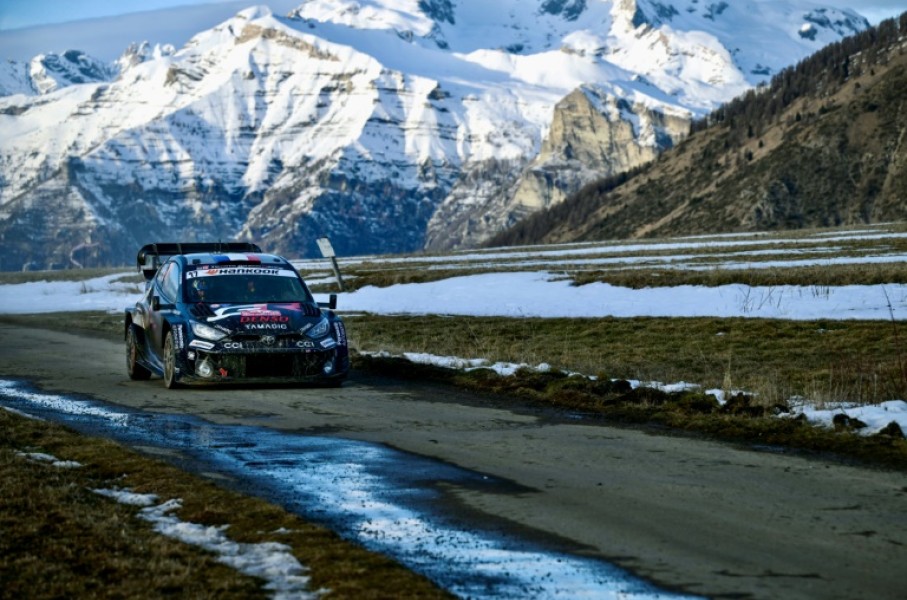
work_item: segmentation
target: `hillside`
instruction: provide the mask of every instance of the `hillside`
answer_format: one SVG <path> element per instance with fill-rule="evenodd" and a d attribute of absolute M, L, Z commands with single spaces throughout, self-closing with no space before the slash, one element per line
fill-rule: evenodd
<path fill-rule="evenodd" d="M 592 183 L 560 205 L 534 215 L 492 239 L 488 245 L 510 245 L 543 242 L 788 229 L 907 220 L 907 76 L 907 13 L 872 29 L 832 45 L 774 77 L 771 83 L 720 108 L 695 126 L 692 136 L 645 167 Z"/>

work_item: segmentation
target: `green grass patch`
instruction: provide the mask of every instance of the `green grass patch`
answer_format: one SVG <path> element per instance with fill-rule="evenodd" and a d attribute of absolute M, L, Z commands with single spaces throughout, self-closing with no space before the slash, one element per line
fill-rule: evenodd
<path fill-rule="evenodd" d="M 309 569 L 312 590 L 326 589 L 325 598 L 437 598 L 450 597 L 432 583 L 386 557 L 368 551 L 263 500 L 241 495 L 106 440 L 85 437 L 56 424 L 28 419 L 0 409 L 0 555 L 0 578 L 3 598 L 72 598 L 83 597 L 138 598 L 174 596 L 198 598 L 269 598 L 260 581 L 218 563 L 210 553 L 155 533 L 151 524 L 137 517 L 138 508 L 121 504 L 90 491 L 97 488 L 128 488 L 138 493 L 155 493 L 161 501 L 182 498 L 182 508 L 173 513 L 184 521 L 214 526 L 229 525 L 227 536 L 240 543 L 278 542 L 289 546 L 300 563 Z M 81 463 L 83 467 L 65 469 L 27 460 L 19 452 L 41 452 Z"/>

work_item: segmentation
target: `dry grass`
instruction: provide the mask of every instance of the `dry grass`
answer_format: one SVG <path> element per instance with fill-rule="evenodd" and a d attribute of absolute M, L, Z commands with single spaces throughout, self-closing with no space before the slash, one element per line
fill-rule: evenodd
<path fill-rule="evenodd" d="M 898 360 L 897 343 L 898 324 L 874 321 L 789 321 L 758 319 L 672 318 L 537 319 L 355 316 L 346 318 L 351 342 L 360 351 L 418 352 L 530 364 L 548 363 L 559 369 L 612 378 L 669 382 L 686 381 L 717 389 L 744 389 L 774 403 L 798 395 L 821 401 L 853 401 L 871 403 L 907 396 L 907 389 Z"/>
<path fill-rule="evenodd" d="M 792 267 L 746 268 L 729 269 L 716 264 L 712 267 L 704 261 L 699 263 L 700 269 L 675 268 L 661 264 L 648 266 L 618 266 L 607 268 L 586 265 L 528 266 L 513 265 L 506 267 L 495 265 L 465 267 L 461 269 L 429 270 L 423 265 L 413 265 L 378 271 L 349 268 L 344 273 L 346 291 L 353 291 L 367 286 L 386 287 L 399 284 L 432 282 L 448 278 L 488 273 L 548 270 L 561 278 L 572 280 L 577 286 L 597 282 L 636 289 L 685 285 L 698 285 L 712 287 L 733 284 L 769 287 L 787 285 L 804 286 L 822 294 L 824 288 L 832 286 L 892 284 L 907 283 L 907 263 L 902 262 Z M 334 282 L 310 286 L 314 293 L 329 293 L 338 291 Z"/>
<path fill-rule="evenodd" d="M 897 284 L 907 283 L 907 263 L 870 264 L 792 267 L 780 268 L 745 268 L 737 269 L 717 268 L 702 270 L 680 270 L 661 268 L 599 270 L 572 273 L 571 277 L 577 285 L 599 282 L 637 289 L 652 287 L 695 285 L 714 287 L 733 284 L 767 287 L 788 285 L 803 286 L 812 289 L 817 296 L 828 292 L 825 288 L 836 286 L 859 285 Z"/>
<path fill-rule="evenodd" d="M 150 524 L 136 517 L 138 508 L 123 505 L 92 492 L 92 488 L 127 487 L 137 492 L 157 494 L 161 501 L 181 497 L 184 506 L 174 514 L 186 521 L 216 526 L 229 524 L 229 538 L 242 543 L 278 542 L 288 545 L 301 564 L 310 568 L 311 588 L 329 590 L 325 598 L 439 598 L 448 596 L 430 582 L 383 556 L 365 550 L 262 500 L 240 495 L 108 441 L 84 437 L 57 425 L 28 419 L 0 410 L 0 550 L 0 596 L 7 598 L 139 598 L 173 596 L 197 598 L 266 598 L 261 582 L 218 563 L 211 554 L 155 533 Z M 41 452 L 83 464 L 81 468 L 64 469 L 25 459 L 16 452 Z"/>
<path fill-rule="evenodd" d="M 821 294 L 824 288 L 833 286 L 907 283 L 907 263 L 903 262 L 792 267 L 746 268 L 728 269 L 717 264 L 710 266 L 708 261 L 699 261 L 699 269 L 675 268 L 661 264 L 646 266 L 629 266 L 623 265 L 607 268 L 584 265 L 529 266 L 511 265 L 465 266 L 461 269 L 430 270 L 419 264 L 383 270 L 347 269 L 344 273 L 346 291 L 353 291 L 367 286 L 386 287 L 399 284 L 432 282 L 448 278 L 487 273 L 548 270 L 561 278 L 572 280 L 577 286 L 597 282 L 636 289 L 685 285 L 698 285 L 712 287 L 733 284 L 769 287 L 787 285 L 805 286 Z M 328 293 L 337 291 L 334 283 L 312 285 L 312 290 L 317 293 Z"/>
<path fill-rule="evenodd" d="M 342 268 L 349 291 L 368 286 L 385 287 L 396 284 L 430 282 L 450 277 L 493 272 L 548 271 L 581 285 L 599 281 L 632 288 L 686 285 L 720 286 L 733 283 L 757 286 L 799 285 L 820 291 L 828 286 L 907 283 L 907 261 L 894 261 L 892 257 L 907 255 L 906 224 L 893 223 L 866 227 L 872 233 L 860 238 L 847 229 L 810 230 L 733 238 L 670 239 L 627 242 L 603 242 L 598 246 L 588 244 L 481 250 L 444 256 L 412 256 L 394 260 L 348 260 Z M 305 261 L 297 264 L 303 276 L 320 279 L 329 276 L 322 261 Z M 314 286 L 317 292 L 337 291 L 333 282 Z M 797 261 L 826 261 L 825 264 L 797 266 Z M 833 264 L 849 260 L 861 261 L 855 264 Z M 885 256 L 891 262 L 874 262 Z M 792 264 L 776 267 L 775 262 Z"/>
<path fill-rule="evenodd" d="M 13 284 L 44 281 L 54 282 L 59 281 L 83 281 L 89 279 L 117 273 L 123 273 L 136 270 L 134 266 L 125 267 L 52 270 L 8 272 L 0 272 L 0 284 Z M 137 281 L 142 277 L 136 272 Z"/>

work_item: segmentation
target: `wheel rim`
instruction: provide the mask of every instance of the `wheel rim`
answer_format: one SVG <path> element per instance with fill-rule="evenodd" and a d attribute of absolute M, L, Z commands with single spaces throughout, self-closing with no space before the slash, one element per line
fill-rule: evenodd
<path fill-rule="evenodd" d="M 165 344 L 165 354 L 164 375 L 165 381 L 169 386 L 173 381 L 175 366 L 175 356 L 173 350 L 172 337 L 168 334 Z"/>

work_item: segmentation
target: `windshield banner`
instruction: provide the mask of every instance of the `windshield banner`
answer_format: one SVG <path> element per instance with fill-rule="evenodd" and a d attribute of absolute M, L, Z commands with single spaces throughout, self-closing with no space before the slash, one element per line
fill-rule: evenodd
<path fill-rule="evenodd" d="M 225 267 L 205 266 L 200 266 L 195 269 L 186 272 L 186 278 L 191 279 L 199 277 L 206 277 L 230 275 L 256 275 L 273 276 L 296 277 L 295 273 L 289 270 L 270 267 L 238 266 Z"/>

